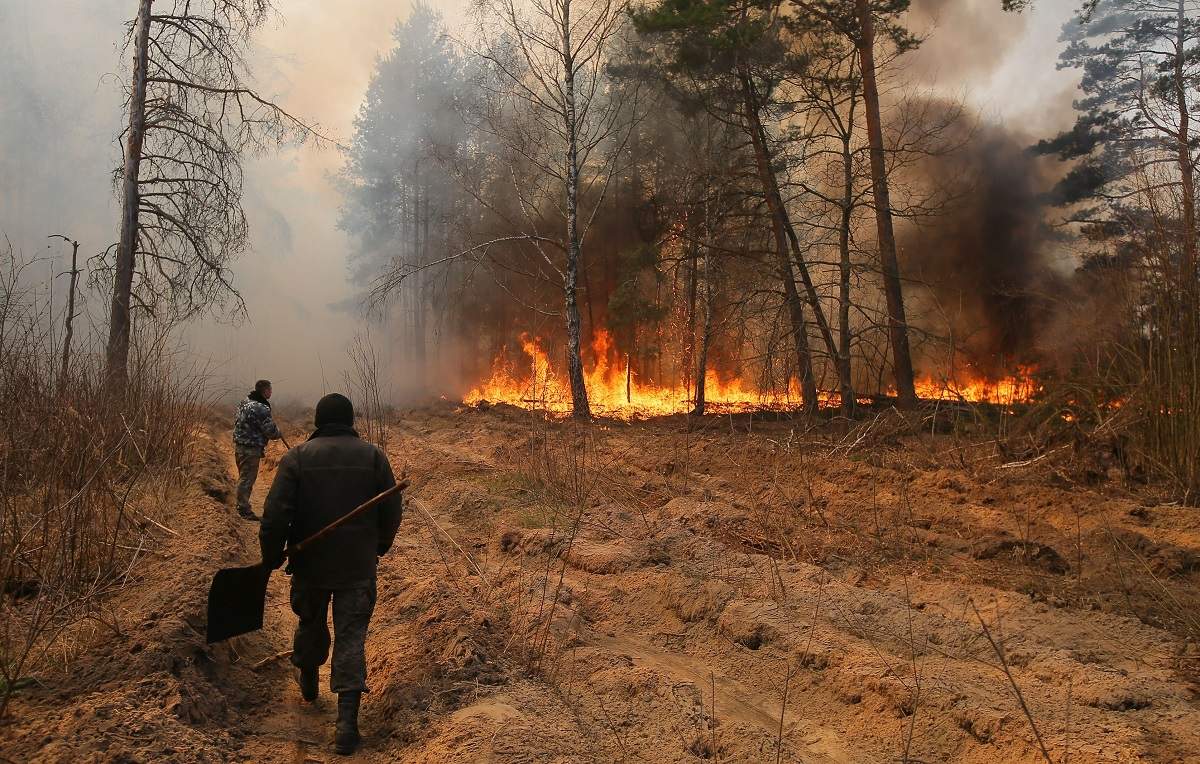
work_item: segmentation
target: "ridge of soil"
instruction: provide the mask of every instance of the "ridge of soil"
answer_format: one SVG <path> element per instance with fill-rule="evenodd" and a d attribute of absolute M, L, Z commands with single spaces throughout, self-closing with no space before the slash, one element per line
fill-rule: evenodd
<path fill-rule="evenodd" d="M 378 600 L 368 642 L 369 693 L 363 706 L 361 762 L 725 762 L 1044 761 L 1042 746 L 1054 762 L 1188 761 L 1200 747 L 1195 615 L 1200 567 L 1200 515 L 1195 508 L 1159 504 L 1115 486 L 1078 487 L 1034 467 L 1002 470 L 992 461 L 947 457 L 945 442 L 915 435 L 853 449 L 819 443 L 787 422 L 703 421 L 696 432 L 673 420 L 594 425 L 584 433 L 500 406 L 488 410 L 444 405 L 404 413 L 386 432 L 389 457 L 414 483 L 399 538 L 380 566 Z M 96 631 L 67 672 L 20 696 L 1 735 L 0 756 L 16 761 L 330 762 L 334 704 L 322 672 L 322 698 L 313 707 L 300 702 L 286 658 L 292 624 L 285 575 L 272 577 L 264 631 L 214 646 L 203 645 L 204 600 L 212 571 L 257 560 L 256 528 L 233 513 L 228 432 L 198 434 L 199 474 L 160 521 L 171 529 L 113 610 L 119 633 Z M 260 509 L 278 457 L 273 444 L 256 488 L 254 506 Z"/>

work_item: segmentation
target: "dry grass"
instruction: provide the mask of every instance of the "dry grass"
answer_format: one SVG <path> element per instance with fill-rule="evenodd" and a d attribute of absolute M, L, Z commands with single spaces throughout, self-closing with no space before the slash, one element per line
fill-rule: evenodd
<path fill-rule="evenodd" d="M 123 584 L 147 547 L 147 528 L 169 530 L 143 508 L 144 498 L 162 493 L 165 485 L 182 478 L 192 428 L 201 415 L 197 380 L 179 380 L 164 335 L 142 335 L 132 359 L 128 384 L 118 391 L 106 384 L 98 353 L 78 352 L 73 367 L 60 377 L 51 329 L 46 327 L 30 293 L 21 286 L 21 267 L 8 255 L 0 283 L 0 436 L 0 719 L 6 713 L 12 694 L 62 651 L 55 650 L 73 625 L 85 619 L 100 619 L 100 602 Z"/>

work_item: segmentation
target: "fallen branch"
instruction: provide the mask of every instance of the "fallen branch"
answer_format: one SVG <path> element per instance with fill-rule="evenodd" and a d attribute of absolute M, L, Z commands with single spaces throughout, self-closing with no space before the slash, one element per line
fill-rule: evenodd
<path fill-rule="evenodd" d="M 260 660 L 251 666 L 251 670 L 257 671 L 266 666 L 274 662 L 283 658 L 292 657 L 293 651 L 289 649 Z"/>
<path fill-rule="evenodd" d="M 147 515 L 139 512 L 142 517 L 149 522 L 160 529 L 169 533 L 172 535 L 179 536 L 178 532 L 156 521 Z"/>
<path fill-rule="evenodd" d="M 1067 448 L 1071 444 L 1067 444 L 1046 452 L 1034 458 L 1026 460 L 1006 463 L 999 466 L 1000 469 L 1018 468 L 1028 466 L 1044 459 L 1052 454 Z"/>

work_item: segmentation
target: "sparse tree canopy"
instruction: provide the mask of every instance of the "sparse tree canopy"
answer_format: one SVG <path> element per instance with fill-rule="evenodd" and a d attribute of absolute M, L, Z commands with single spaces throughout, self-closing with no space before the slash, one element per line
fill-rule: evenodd
<path fill-rule="evenodd" d="M 615 87 L 605 74 L 616 42 L 624 27 L 626 6 L 623 0 L 490 0 L 481 6 L 478 54 L 486 64 L 481 84 L 489 96 L 479 126 L 497 139 L 511 158 L 525 162 L 526 175 L 511 174 L 520 212 L 517 231 L 561 280 L 567 339 L 567 364 L 575 417 L 591 418 L 581 356 L 581 325 L 577 292 L 585 241 L 613 174 L 636 112 L 631 92 Z M 558 222 L 544 230 L 541 218 L 547 208 L 558 208 Z"/>
<path fill-rule="evenodd" d="M 127 124 L 121 135 L 125 159 L 115 175 L 122 203 L 121 239 L 103 258 L 104 272 L 112 275 L 113 287 L 108 354 L 110 373 L 120 380 L 127 362 L 131 315 L 134 307 L 167 320 L 185 318 L 206 308 L 232 301 L 237 312 L 243 307 L 227 265 L 246 248 L 247 222 L 241 206 L 243 156 L 287 140 L 310 136 L 310 128 L 250 87 L 245 56 L 252 33 L 268 18 L 272 4 L 264 0 L 138 0 L 138 14 L 130 25 L 125 49 L 133 56 L 133 72 L 126 89 Z"/>

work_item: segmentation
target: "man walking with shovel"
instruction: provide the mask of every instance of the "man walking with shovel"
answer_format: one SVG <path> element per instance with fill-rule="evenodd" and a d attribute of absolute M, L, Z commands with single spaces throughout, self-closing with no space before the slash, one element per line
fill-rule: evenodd
<path fill-rule="evenodd" d="M 292 577 L 290 603 L 299 620 L 294 639 L 292 662 L 298 669 L 297 679 L 304 700 L 314 702 L 318 693 L 318 668 L 328 659 L 331 640 L 327 622 L 329 605 L 332 601 L 334 635 L 330 690 L 339 696 L 335 748 L 338 754 L 353 754 L 360 741 L 357 723 L 361 694 L 366 691 L 365 639 L 376 596 L 377 559 L 390 549 L 402 517 L 402 495 L 397 492 L 294 551 L 289 550 L 396 484 L 388 458 L 379 448 L 360 439 L 354 428 L 353 404 L 344 396 L 336 393 L 322 397 L 315 410 L 315 430 L 307 442 L 290 450 L 282 457 L 266 502 L 260 534 L 263 564 L 270 569 L 281 567 L 286 555 Z"/>

